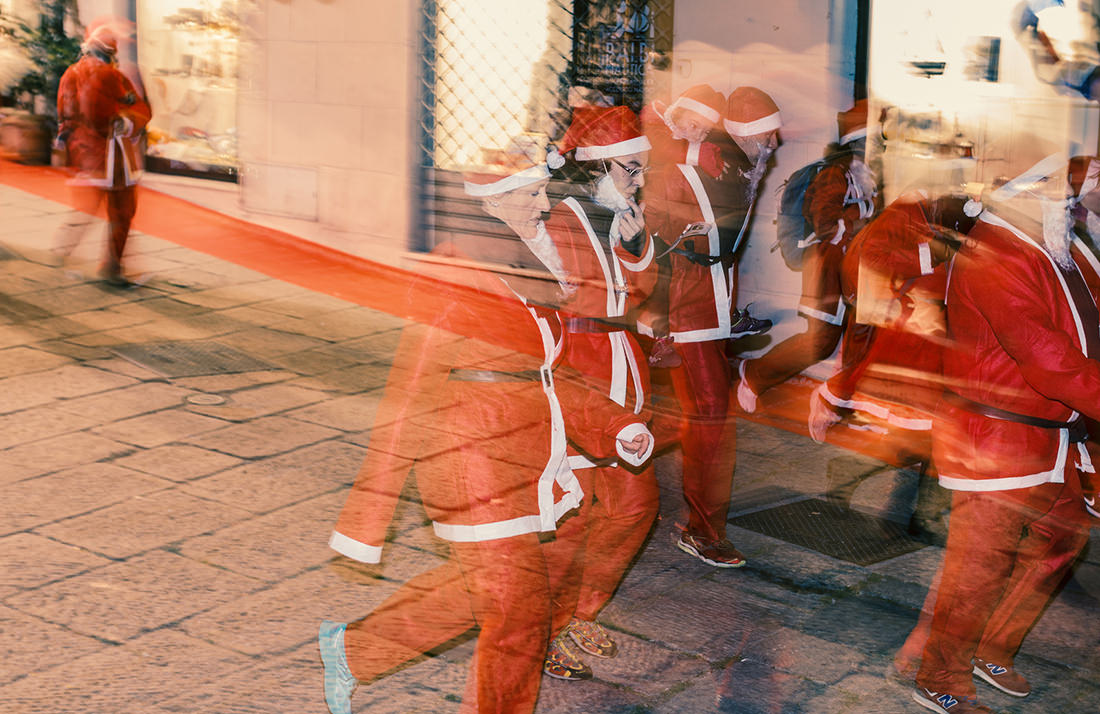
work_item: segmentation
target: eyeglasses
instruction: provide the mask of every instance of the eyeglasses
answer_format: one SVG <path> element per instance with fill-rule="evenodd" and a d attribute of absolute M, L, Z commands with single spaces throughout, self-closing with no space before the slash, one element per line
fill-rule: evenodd
<path fill-rule="evenodd" d="M 632 179 L 640 177 L 652 170 L 650 166 L 642 166 L 631 168 L 612 158 L 608 160 L 610 161 L 618 166 Z"/>

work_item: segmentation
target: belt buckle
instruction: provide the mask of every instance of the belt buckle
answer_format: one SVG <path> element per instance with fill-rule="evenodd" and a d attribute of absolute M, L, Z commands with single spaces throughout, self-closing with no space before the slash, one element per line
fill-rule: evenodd
<path fill-rule="evenodd" d="M 553 385 L 552 368 L 546 364 L 540 366 L 539 370 L 540 378 L 543 384 L 543 388 L 548 390 L 553 389 Z"/>

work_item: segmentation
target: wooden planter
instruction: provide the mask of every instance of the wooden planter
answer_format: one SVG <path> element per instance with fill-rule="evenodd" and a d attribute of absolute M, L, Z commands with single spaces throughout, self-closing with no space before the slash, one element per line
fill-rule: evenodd
<path fill-rule="evenodd" d="M 51 155 L 51 135 L 47 117 L 23 111 L 16 111 L 4 117 L 0 124 L 0 152 L 4 158 L 27 164 L 49 164 Z"/>

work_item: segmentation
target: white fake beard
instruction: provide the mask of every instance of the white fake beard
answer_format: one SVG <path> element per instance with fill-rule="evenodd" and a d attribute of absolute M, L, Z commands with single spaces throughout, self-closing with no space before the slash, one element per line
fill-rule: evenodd
<path fill-rule="evenodd" d="M 630 206 L 628 200 L 616 188 L 610 175 L 606 174 L 597 180 L 594 193 L 593 198 L 597 204 L 616 213 L 622 213 L 630 210 Z"/>
<path fill-rule="evenodd" d="M 748 180 L 748 185 L 746 191 L 747 199 L 750 204 L 754 201 L 761 181 L 766 171 L 768 161 L 772 152 L 762 148 L 753 167 L 743 174 Z"/>
<path fill-rule="evenodd" d="M 1062 270 L 1073 270 L 1075 266 L 1070 250 L 1073 221 L 1069 200 L 1041 200 L 1043 231 L 1043 243 L 1046 250 Z"/>

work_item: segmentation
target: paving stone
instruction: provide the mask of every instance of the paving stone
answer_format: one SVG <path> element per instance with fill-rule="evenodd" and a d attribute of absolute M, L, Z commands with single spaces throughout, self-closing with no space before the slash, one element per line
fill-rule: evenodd
<path fill-rule="evenodd" d="M 241 463 L 241 459 L 227 455 L 187 445 L 171 444 L 140 450 L 128 456 L 116 460 L 115 464 L 175 481 L 182 482 L 201 477 L 231 468 Z"/>
<path fill-rule="evenodd" d="M 35 587 L 107 564 L 109 560 L 72 546 L 54 541 L 36 534 L 28 533 L 18 533 L 0 538 L 0 562 L 5 563 L 0 575 L 0 600 L 17 591 Z"/>
<path fill-rule="evenodd" d="M 110 507 L 37 529 L 41 534 L 115 558 L 122 558 L 177 542 L 202 533 L 213 531 L 240 520 L 245 516 L 243 511 L 195 497 L 173 489 L 147 495 L 137 495 Z"/>
<path fill-rule="evenodd" d="M 388 380 L 390 368 L 384 365 L 372 364 L 361 364 L 315 375 L 316 380 L 330 387 L 353 393 L 363 392 L 384 387 Z"/>
<path fill-rule="evenodd" d="M 34 344 L 57 336 L 50 331 L 45 330 L 36 325 L 18 324 L 13 325 L 7 324 L 0 324 L 0 350 L 5 350 L 9 348 Z"/>
<path fill-rule="evenodd" d="M 360 619 L 400 588 L 400 583 L 379 579 L 366 586 L 352 585 L 337 578 L 324 570 L 314 570 L 278 583 L 270 588 L 246 595 L 194 617 L 181 624 L 181 629 L 195 637 L 246 654 L 258 656 L 284 652 L 315 643 L 320 622 L 334 617 L 336 612 L 354 613 L 348 620 Z"/>
<path fill-rule="evenodd" d="M 109 357 L 87 361 L 85 365 L 106 371 L 131 377 L 143 382 L 164 380 L 162 376 L 155 372 L 120 357 L 111 352 Z"/>
<path fill-rule="evenodd" d="M 127 302 L 129 298 L 126 292 L 107 288 L 103 283 L 86 283 L 63 287 L 57 287 L 47 290 L 24 294 L 23 299 L 54 315 L 65 315 Z"/>
<path fill-rule="evenodd" d="M 0 685 L 8 683 L 26 674 L 45 670 L 63 661 L 70 661 L 110 647 L 91 637 L 77 634 L 4 606 L 0 605 L 0 658 Z M 0 686 L 0 699 L 5 711 L 12 712 L 8 707 L 14 702 L 4 695 L 4 688 Z M 59 653 L 64 653 L 64 657 L 58 657 Z"/>
<path fill-rule="evenodd" d="M 132 446 L 81 431 L 49 438 L 10 448 L 0 453 L 0 484 L 4 481 L 6 476 L 1 469 L 10 466 L 20 465 L 33 468 L 34 474 L 42 474 L 77 465 L 93 463 L 124 454 L 132 450 Z"/>
<path fill-rule="evenodd" d="M 235 425 L 186 439 L 190 444 L 245 458 L 255 458 L 277 454 L 337 436 L 339 432 L 309 423 L 278 416 L 255 419 L 246 423 Z"/>
<path fill-rule="evenodd" d="M 265 370 L 265 371 L 220 375 L 180 378 L 171 380 L 174 384 L 201 392 L 228 392 L 260 384 L 265 384 L 289 380 L 296 376 L 293 372 L 281 370 Z"/>
<path fill-rule="evenodd" d="M 278 356 L 315 348 L 326 343 L 323 340 L 264 327 L 249 327 L 223 337 L 219 341 L 259 359 L 270 360 Z"/>
<path fill-rule="evenodd" d="M 369 429 L 374 420 L 375 413 L 383 395 L 383 390 L 377 390 L 367 393 L 327 399 L 319 403 L 288 412 L 287 416 L 328 427 L 353 432 Z"/>
<path fill-rule="evenodd" d="M 121 501 L 131 496 L 165 488 L 165 481 L 108 464 L 97 463 L 79 466 L 56 473 L 0 486 L 0 502 L 8 505 L 0 512 L 0 533 L 9 533 L 34 527 Z"/>
<path fill-rule="evenodd" d="M 706 675 L 711 669 L 710 664 L 704 659 L 666 648 L 653 642 L 608 628 L 608 632 L 618 646 L 618 653 L 614 658 L 606 659 L 595 657 L 584 657 L 597 679 L 628 689 L 650 699 L 681 689 L 682 683 Z"/>
<path fill-rule="evenodd" d="M 342 309 L 318 313 L 310 316 L 297 316 L 275 323 L 270 327 L 283 331 L 306 335 L 330 342 L 336 342 L 360 337 L 376 332 L 377 328 L 357 310 L 345 308 Z M 265 304 L 258 305 L 263 310 Z"/>
<path fill-rule="evenodd" d="M 20 346 L 0 349 L 0 377 L 9 377 L 15 375 L 44 371 L 72 363 L 73 360 L 38 349 Z"/>
<path fill-rule="evenodd" d="M 326 543 L 344 500 L 343 494 L 327 494 L 322 496 L 260 516 L 231 525 L 213 534 L 190 538 L 180 546 L 180 552 L 203 562 L 213 564 L 234 572 L 268 582 L 290 577 L 329 561 L 333 554 Z"/>
<path fill-rule="evenodd" d="M 772 629 L 767 636 L 745 651 L 743 656 L 747 659 L 762 661 L 780 670 L 823 684 L 833 684 L 862 666 L 865 656 L 859 649 L 809 635 L 791 628 L 782 627 Z M 848 641 L 846 637 L 840 637 L 841 642 Z"/>
<path fill-rule="evenodd" d="M 849 596 L 833 601 L 820 607 L 802 622 L 800 630 L 805 634 L 827 639 L 834 637 L 836 633 L 842 632 L 847 640 L 859 643 L 861 652 L 866 655 L 893 655 L 901 646 L 915 624 L 913 614 L 906 612 L 899 612 L 896 606 L 859 597 Z"/>
<path fill-rule="evenodd" d="M 269 362 L 301 375 L 318 375 L 357 365 L 360 361 L 341 355 L 328 354 L 323 348 L 317 348 L 270 357 Z"/>
<path fill-rule="evenodd" d="M 118 388 L 135 383 L 131 378 L 89 367 L 74 365 L 67 365 L 55 369 L 17 376 L 0 381 L 0 387 L 6 395 L 3 411 L 13 411 L 58 399 L 67 399 Z"/>
<path fill-rule="evenodd" d="M 9 686 L 0 688 L 0 701 L 8 703 L 20 714 L 54 714 L 74 712 L 101 714 L 116 714 L 120 712 L 167 713 L 156 703 L 179 695 L 181 690 L 214 682 L 250 664 L 246 658 L 172 631 L 154 632 L 124 645 L 104 646 L 98 652 L 81 657 L 64 657 L 53 668 L 37 672 Z"/>
<path fill-rule="evenodd" d="M 193 435 L 224 428 L 226 421 L 191 413 L 184 409 L 167 409 L 160 411 L 127 419 L 97 427 L 91 431 L 103 436 L 139 446 L 149 448 L 184 439 Z"/>
<path fill-rule="evenodd" d="M 274 384 L 236 391 L 229 396 L 224 404 L 214 405 L 188 404 L 188 410 L 232 421 L 244 421 L 285 411 L 324 400 L 329 396 L 322 392 L 284 384 Z"/>
<path fill-rule="evenodd" d="M 241 597 L 257 588 L 256 581 L 164 551 L 154 551 L 145 555 L 105 567 L 8 598 L 6 605 L 66 627 L 77 633 L 98 637 L 117 643 L 124 642 L 145 631 L 151 631 Z M 104 670 L 100 676 L 109 676 Z"/>
<path fill-rule="evenodd" d="M 280 456 L 253 461 L 188 484 L 185 488 L 187 492 L 256 513 L 263 513 L 323 493 L 328 492 L 353 480 L 363 460 L 364 449 L 345 443 L 330 441 L 302 448 Z"/>
<path fill-rule="evenodd" d="M 189 390 L 161 382 L 152 382 L 85 397 L 60 401 L 55 405 L 57 409 L 85 416 L 94 416 L 99 418 L 100 423 L 115 421 L 170 407 L 183 405 L 188 396 L 195 394 L 194 390 Z"/>
<path fill-rule="evenodd" d="M 243 324 L 266 327 L 285 319 L 283 315 L 260 309 L 254 306 L 241 306 L 221 309 L 216 313 L 239 324 Z"/>
<path fill-rule="evenodd" d="M 40 348 L 51 353 L 83 362 L 87 365 L 89 361 L 109 358 L 112 354 L 109 349 L 102 347 L 92 347 L 81 345 L 65 340 L 51 340 L 37 343 Z"/>
<path fill-rule="evenodd" d="M 740 603 L 732 589 L 707 580 L 689 579 L 664 594 L 644 601 L 620 602 L 613 600 L 603 610 L 600 620 L 612 627 L 662 644 L 667 647 L 686 653 L 699 655 L 714 663 L 741 655 L 753 643 L 767 638 L 783 624 L 773 613 L 756 603 Z M 705 631 L 696 626 L 700 617 L 705 617 L 707 624 Z"/>

